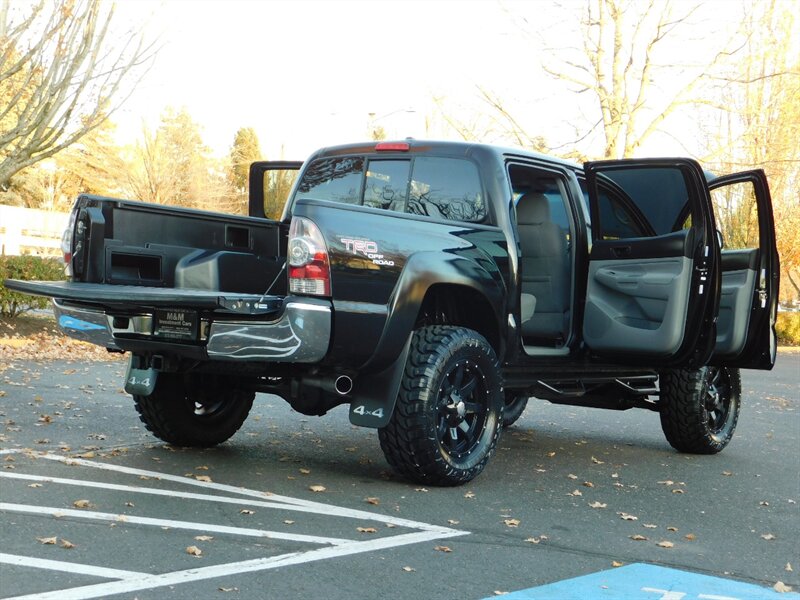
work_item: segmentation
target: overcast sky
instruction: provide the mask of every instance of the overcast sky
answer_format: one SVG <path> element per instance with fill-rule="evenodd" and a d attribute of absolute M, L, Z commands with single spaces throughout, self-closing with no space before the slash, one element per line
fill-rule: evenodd
<path fill-rule="evenodd" d="M 584 5 L 566 0 L 568 10 L 543 1 L 499 2 L 494 0 L 312 1 L 174 1 L 129 0 L 121 2 L 118 15 L 125 19 L 150 18 L 149 31 L 160 36 L 163 45 L 153 68 L 124 108 L 115 117 L 122 141 L 131 141 L 140 133 L 143 121 L 154 125 L 165 106 L 185 107 L 203 127 L 204 140 L 219 155 L 227 152 L 238 127 L 255 127 L 267 158 L 303 158 L 322 145 L 364 140 L 371 117 L 393 137 L 442 137 L 436 122 L 429 119 L 434 112 L 433 96 L 444 97 L 448 106 L 477 105 L 476 84 L 500 93 L 532 130 L 558 142 L 575 134 L 565 115 L 575 119 L 578 100 L 563 90 L 554 95 L 552 79 L 542 75 L 534 42 L 526 31 L 544 31 L 550 38 L 577 45 L 567 24 L 577 21 L 569 12 Z M 714 17 L 726 17 L 717 9 Z"/>

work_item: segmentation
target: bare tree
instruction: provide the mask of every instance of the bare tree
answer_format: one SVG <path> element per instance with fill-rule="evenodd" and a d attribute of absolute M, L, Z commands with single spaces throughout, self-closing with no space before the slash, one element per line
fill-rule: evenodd
<path fill-rule="evenodd" d="M 800 181 L 800 147 L 797 141 L 800 137 L 800 59 L 797 42 L 800 37 L 800 22 L 791 3 L 769 0 L 747 6 L 742 25 L 746 43 L 742 58 L 727 71 L 715 77 L 716 110 L 708 110 L 707 126 L 708 150 L 703 160 L 713 168 L 725 172 L 762 167 L 769 177 L 775 216 L 776 234 L 781 261 L 782 281 L 791 284 L 781 286 L 782 297 L 800 298 L 800 197 L 797 192 Z"/>
<path fill-rule="evenodd" d="M 115 27 L 114 4 L 98 0 L 41 0 L 30 4 L 0 0 L 0 190 L 7 189 L 12 176 L 21 170 L 53 155 L 74 143 L 103 123 L 127 99 L 155 56 L 154 44 L 146 40 L 141 26 L 125 30 Z"/>
<path fill-rule="evenodd" d="M 715 43 L 716 49 L 690 63 L 672 57 L 679 53 L 683 42 L 682 31 L 692 29 L 691 19 L 700 4 L 673 3 L 669 0 L 651 0 L 644 2 L 625 0 L 587 0 L 581 22 L 583 46 L 549 53 L 542 68 L 553 77 L 571 84 L 574 92 L 591 95 L 600 115 L 589 131 L 601 126 L 604 139 L 603 158 L 617 158 L 633 156 L 642 144 L 680 107 L 698 102 L 697 88 L 726 57 L 736 51 L 734 39 L 724 38 Z"/>

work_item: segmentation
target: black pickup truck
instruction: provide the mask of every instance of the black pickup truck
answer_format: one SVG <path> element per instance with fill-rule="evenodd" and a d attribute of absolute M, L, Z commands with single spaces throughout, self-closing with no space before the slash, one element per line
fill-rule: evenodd
<path fill-rule="evenodd" d="M 590 162 L 581 166 L 526 151 L 478 144 L 410 140 L 326 147 L 302 163 L 256 163 L 251 166 L 249 218 L 85 195 L 77 198 L 63 247 L 70 278 L 65 283 L 5 281 L 14 290 L 53 297 L 59 325 L 71 336 L 131 354 L 126 386 L 146 427 L 163 441 L 184 446 L 211 446 L 227 440 L 244 423 L 257 391 L 278 394 L 302 414 L 321 415 L 337 405 L 348 404 L 352 424 L 376 428 L 388 463 L 402 475 L 425 484 L 454 485 L 471 480 L 484 468 L 503 429 L 519 418 L 530 396 L 558 403 L 617 409 L 640 407 L 658 411 L 667 441 L 681 452 L 716 453 L 729 443 L 738 418 L 741 392 L 739 368 L 771 369 L 776 353 L 775 323 L 779 270 L 768 185 L 762 170 L 712 178 L 694 160 L 675 158 Z M 295 178 L 281 215 L 266 219 L 265 208 L 275 206 L 274 192 L 287 188 L 287 177 Z"/>

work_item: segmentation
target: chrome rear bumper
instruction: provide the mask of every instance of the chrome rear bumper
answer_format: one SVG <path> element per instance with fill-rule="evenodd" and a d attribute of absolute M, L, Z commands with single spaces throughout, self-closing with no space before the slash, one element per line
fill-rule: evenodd
<path fill-rule="evenodd" d="M 331 337 L 332 312 L 329 302 L 313 299 L 296 298 L 287 300 L 279 317 L 271 321 L 236 321 L 218 320 L 204 321 L 208 326 L 205 347 L 209 359 L 281 362 L 311 363 L 321 361 L 327 353 Z M 156 346 L 162 339 L 153 336 L 152 317 L 145 314 L 125 319 L 129 324 L 124 330 L 114 326 L 114 316 L 103 311 L 68 305 L 54 298 L 53 303 L 57 321 L 61 329 L 71 337 L 115 350 L 125 349 L 125 340 L 149 340 Z M 200 339 L 196 344 L 189 344 L 194 348 L 205 343 Z"/>

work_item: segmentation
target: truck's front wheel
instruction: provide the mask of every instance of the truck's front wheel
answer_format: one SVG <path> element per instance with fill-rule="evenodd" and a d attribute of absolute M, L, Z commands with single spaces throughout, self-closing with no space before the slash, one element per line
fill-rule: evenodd
<path fill-rule="evenodd" d="M 660 380 L 660 413 L 662 429 L 669 443 L 676 449 L 682 452 L 700 454 L 712 454 L 720 452 L 731 440 L 739 417 L 741 386 L 739 370 L 725 367 L 703 367 L 697 370 L 678 370 L 662 373 Z"/>
<path fill-rule="evenodd" d="M 210 447 L 226 441 L 240 428 L 250 411 L 254 398 L 254 392 L 238 389 L 222 379 L 213 377 L 203 377 L 191 380 L 181 374 L 160 373 L 153 394 L 146 396 L 133 395 L 134 401 L 141 420 L 149 431 L 161 440 L 178 446 L 197 447 Z"/>
<path fill-rule="evenodd" d="M 396 407 L 389 424 L 379 431 L 380 442 L 388 463 L 402 475 L 417 482 L 435 485 L 457 485 L 470 481 L 482 471 L 495 448 L 501 429 L 504 401 L 499 363 L 494 351 L 483 336 L 466 328 L 443 326 L 430 326 L 415 330 Z"/>

